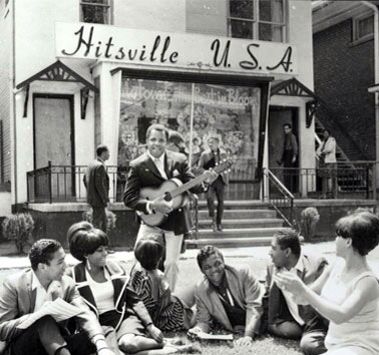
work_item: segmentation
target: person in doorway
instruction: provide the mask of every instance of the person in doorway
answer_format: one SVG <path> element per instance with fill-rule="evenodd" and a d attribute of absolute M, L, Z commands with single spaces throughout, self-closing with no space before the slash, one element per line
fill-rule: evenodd
<path fill-rule="evenodd" d="M 337 171 L 336 148 L 336 143 L 335 138 L 330 135 L 330 131 L 324 128 L 323 135 L 323 141 L 320 145 L 316 153 L 319 160 L 320 175 L 322 179 L 322 198 L 326 198 L 329 196 L 335 198 L 337 194 Z"/>
<path fill-rule="evenodd" d="M 95 227 L 107 232 L 107 221 L 106 210 L 109 200 L 109 178 L 105 164 L 109 157 L 110 156 L 108 147 L 104 145 L 99 145 L 96 150 L 96 158 L 88 167 L 83 179 L 84 184 L 87 190 L 87 201 L 92 208 L 93 214 L 92 223 Z"/>
<path fill-rule="evenodd" d="M 283 126 L 284 135 L 283 146 L 281 157 L 277 162 L 277 163 L 285 168 L 283 172 L 284 185 L 286 186 L 289 191 L 294 192 L 296 185 L 296 174 L 295 170 L 297 162 L 298 154 L 298 145 L 296 137 L 292 131 L 292 125 L 286 122 Z"/>
<path fill-rule="evenodd" d="M 66 268 L 65 253 L 60 243 L 51 239 L 40 239 L 31 246 L 29 254 L 31 268 L 12 275 L 4 281 L 0 293 L 0 340 L 5 341 L 12 355 L 81 355 L 92 354 L 96 352 L 100 355 L 115 355 L 107 346 L 102 328 L 94 315 L 79 294 L 72 279 L 64 274 Z M 59 322 L 55 320 L 55 314 L 49 314 L 48 306 L 59 298 L 83 311 L 71 319 L 78 321 L 80 331 L 73 333 L 68 332 L 67 321 Z M 31 321 L 31 325 L 22 325 Z"/>
<path fill-rule="evenodd" d="M 228 175 L 225 173 L 221 173 L 218 177 L 208 188 L 206 193 L 208 212 L 212 222 L 212 228 L 214 232 L 222 232 L 222 220 L 224 209 L 224 193 L 225 187 L 228 183 Z M 213 168 L 218 164 L 227 158 L 227 154 L 219 146 L 220 142 L 218 136 L 210 136 L 207 141 L 209 149 L 201 154 L 198 165 L 200 171 L 202 171 Z M 215 213 L 214 201 L 216 196 L 217 202 L 217 212 Z"/>
<path fill-rule="evenodd" d="M 288 230 L 279 232 L 274 236 L 271 246 L 270 255 L 272 262 L 267 268 L 266 281 L 266 289 L 265 300 L 267 300 L 267 324 L 269 333 L 279 337 L 293 339 L 300 339 L 300 348 L 307 355 L 313 355 L 325 353 L 324 339 L 328 328 L 328 322 L 311 307 L 307 306 L 298 306 L 286 289 L 281 289 L 275 282 L 275 276 L 285 271 L 291 272 L 299 276 L 306 284 L 310 284 L 316 281 L 324 271 L 327 264 L 325 258 L 312 254 L 306 253 L 302 251 L 298 234 L 295 230 L 289 229 Z"/>
<path fill-rule="evenodd" d="M 263 312 L 262 301 L 264 294 L 264 288 L 250 271 L 247 267 L 243 267 L 235 268 L 229 265 L 225 264 L 223 255 L 217 247 L 209 246 L 205 246 L 199 252 L 197 256 L 197 261 L 204 278 L 196 286 L 195 293 L 195 297 L 197 313 L 195 326 L 189 330 L 189 334 L 195 336 L 200 332 L 208 333 L 214 326 L 223 328 L 229 331 L 238 333 L 242 332 L 243 336 L 237 341 L 237 345 L 250 345 L 254 339 L 260 332 L 260 320 Z"/>
<path fill-rule="evenodd" d="M 370 268 L 367 258 L 368 253 L 376 248 L 379 243 L 379 218 L 374 213 L 366 212 L 357 212 L 342 218 L 336 224 L 336 253 L 337 259 L 334 265 L 311 286 L 305 284 L 297 275 L 287 272 L 277 276 L 275 281 L 280 287 L 285 289 L 296 298 L 299 303 L 308 303 L 331 322 L 325 340 L 325 345 L 328 350 L 324 355 L 377 355 L 379 348 L 379 284 L 378 275 Z"/>
<path fill-rule="evenodd" d="M 187 161 L 186 157 L 180 153 L 173 152 L 167 149 L 167 144 L 169 133 L 165 126 L 158 124 L 153 124 L 148 129 L 146 133 L 147 152 L 131 162 L 123 197 L 124 203 L 128 207 L 146 214 L 151 214 L 158 212 L 166 215 L 166 219 L 158 226 L 149 226 L 142 221 L 137 235 L 136 244 L 143 239 L 153 239 L 158 240 L 161 244 L 166 246 L 165 275 L 172 291 L 174 291 L 177 279 L 178 271 L 177 263 L 179 258 L 183 238 L 183 234 L 189 232 L 189 221 L 188 210 L 181 208 L 173 210 L 171 201 L 166 201 L 163 195 L 155 199 L 151 200 L 141 197 L 140 193 L 142 188 L 149 188 L 158 189 L 166 180 L 174 178 L 186 183 L 194 178 Z M 204 191 L 204 186 L 198 185 L 191 189 L 191 192 L 198 193 Z M 213 172 L 207 172 L 206 179 L 210 182 L 218 176 Z M 161 242 L 164 235 L 165 243 Z"/>

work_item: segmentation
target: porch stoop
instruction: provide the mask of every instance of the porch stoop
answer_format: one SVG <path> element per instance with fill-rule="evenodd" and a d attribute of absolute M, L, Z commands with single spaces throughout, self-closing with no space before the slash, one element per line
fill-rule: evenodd
<path fill-rule="evenodd" d="M 272 236 L 279 231 L 285 229 L 283 220 L 277 217 L 276 211 L 271 208 L 269 204 L 258 200 L 232 200 L 224 202 L 223 232 L 213 232 L 211 228 L 211 220 L 208 215 L 206 201 L 200 199 L 199 204 L 199 231 L 190 239 L 186 239 L 187 248 L 200 248 L 207 244 L 223 248 L 248 247 L 262 245 L 270 245 Z"/>

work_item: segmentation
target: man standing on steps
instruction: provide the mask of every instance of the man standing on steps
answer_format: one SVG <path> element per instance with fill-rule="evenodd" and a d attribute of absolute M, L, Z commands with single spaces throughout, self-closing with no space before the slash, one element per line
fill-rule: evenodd
<path fill-rule="evenodd" d="M 107 225 L 106 207 L 107 207 L 109 200 L 109 177 L 106 170 L 105 162 L 108 160 L 110 155 L 108 147 L 104 145 L 99 145 L 96 150 L 96 159 L 88 166 L 87 171 L 83 179 L 84 184 L 87 190 L 87 202 L 91 205 L 93 212 L 93 219 L 92 223 L 96 228 L 100 229 L 106 233 Z"/>
<path fill-rule="evenodd" d="M 208 188 L 206 195 L 209 215 L 212 220 L 212 228 L 214 232 L 222 232 L 222 220 L 224 208 L 224 193 L 225 187 L 228 183 L 228 175 L 225 173 L 221 173 L 218 177 Z M 210 136 L 207 141 L 209 148 L 209 150 L 203 152 L 200 157 L 198 166 L 199 166 L 200 171 L 209 169 L 214 167 L 227 158 L 227 153 L 219 148 L 219 140 L 218 136 Z M 215 216 L 214 200 L 216 196 L 217 202 L 217 212 Z"/>

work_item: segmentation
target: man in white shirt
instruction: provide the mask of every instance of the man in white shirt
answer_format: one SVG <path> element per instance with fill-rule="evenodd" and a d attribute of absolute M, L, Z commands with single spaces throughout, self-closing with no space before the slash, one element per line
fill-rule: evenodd
<path fill-rule="evenodd" d="M 268 331 L 272 334 L 280 337 L 294 339 L 300 339 L 300 346 L 302 351 L 307 355 L 314 355 L 326 352 L 324 341 L 327 330 L 328 324 L 327 320 L 320 316 L 314 309 L 309 306 L 298 305 L 289 292 L 284 289 L 280 289 L 274 281 L 274 275 L 284 270 L 292 272 L 296 274 L 307 284 L 313 283 L 323 272 L 327 262 L 324 257 L 303 253 L 301 249 L 299 237 L 297 232 L 291 229 L 287 229 L 274 235 L 271 246 L 270 255 L 273 263 L 268 266 L 266 280 L 267 319 Z"/>
<path fill-rule="evenodd" d="M 64 275 L 66 266 L 65 261 L 65 253 L 59 242 L 49 239 L 41 239 L 34 243 L 29 254 L 31 265 L 30 269 L 11 276 L 5 280 L 0 291 L 0 341 L 5 342 L 11 355 L 68 355 L 72 354 L 81 355 L 91 354 L 96 352 L 101 355 L 114 355 L 105 342 L 103 331 L 96 317 L 89 309 L 79 294 L 72 279 Z M 53 318 L 59 315 L 51 314 L 47 307 L 58 297 L 83 311 L 74 318 L 78 321 L 81 332 L 70 334 L 67 327 L 67 322 L 58 322 Z"/>
<path fill-rule="evenodd" d="M 172 291 L 174 291 L 177 279 L 178 271 L 177 263 L 179 259 L 182 242 L 183 238 L 183 234 L 188 233 L 190 229 L 190 217 L 188 209 L 185 206 L 175 210 L 172 207 L 171 201 L 166 201 L 163 197 L 149 200 L 141 196 L 141 189 L 146 188 L 159 189 L 164 182 L 169 179 L 173 179 L 180 180 L 181 183 L 186 183 L 194 178 L 189 166 L 186 158 L 183 154 L 171 151 L 167 149 L 167 145 L 169 133 L 166 127 L 160 124 L 153 124 L 147 129 L 146 136 L 147 151 L 130 163 L 130 169 L 125 188 L 123 199 L 126 206 L 134 210 L 147 214 L 151 214 L 158 212 L 166 215 L 165 220 L 158 226 L 150 226 L 144 223 L 141 223 L 137 237 L 136 243 L 142 239 L 153 239 L 158 241 L 165 245 L 166 255 L 164 266 L 165 275 Z M 204 192 L 203 186 L 199 185 L 191 189 L 190 192 L 197 193 Z M 206 172 L 209 176 L 209 182 L 217 177 L 217 174 L 213 172 Z M 165 242 L 162 241 L 164 236 Z"/>

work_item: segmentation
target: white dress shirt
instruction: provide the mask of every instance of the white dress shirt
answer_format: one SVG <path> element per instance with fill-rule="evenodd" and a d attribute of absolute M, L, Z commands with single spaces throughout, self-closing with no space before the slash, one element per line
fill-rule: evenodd
<path fill-rule="evenodd" d="M 288 308 L 295 321 L 302 326 L 303 325 L 305 324 L 304 320 L 300 317 L 298 305 L 294 300 L 292 293 L 285 290 L 281 288 L 281 290 L 285 299 L 287 303 Z M 301 253 L 299 259 L 297 263 L 292 269 L 288 270 L 290 272 L 298 276 L 298 272 L 303 272 L 304 268 L 303 259 L 303 257 Z M 279 274 L 282 270 L 287 270 L 284 268 L 278 271 Z"/>
<path fill-rule="evenodd" d="M 165 155 L 164 153 L 158 158 L 153 157 L 150 153 L 149 151 L 148 153 L 147 153 L 152 160 L 163 178 L 166 180 L 168 179 L 167 175 L 165 171 L 164 164 Z"/>
<path fill-rule="evenodd" d="M 35 312 L 39 310 L 43 305 L 46 301 L 52 301 L 52 299 L 51 290 L 55 288 L 56 286 L 56 282 L 54 281 L 51 282 L 47 290 L 42 286 L 36 275 L 33 270 L 32 275 L 32 290 L 36 290 L 36 297 L 35 304 L 33 312 Z"/>

